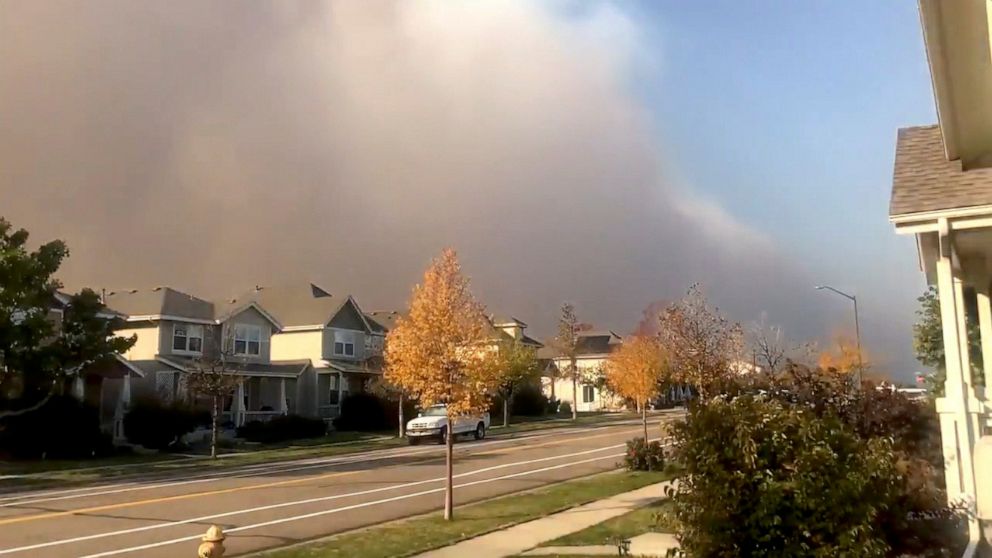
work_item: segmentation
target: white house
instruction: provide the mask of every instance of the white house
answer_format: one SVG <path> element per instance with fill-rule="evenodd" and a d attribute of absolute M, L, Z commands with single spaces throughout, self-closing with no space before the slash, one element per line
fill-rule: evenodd
<path fill-rule="evenodd" d="M 615 409 L 623 406 L 623 401 L 602 388 L 602 382 L 596 380 L 602 377 L 604 366 L 611 353 L 622 344 L 622 338 L 612 331 L 580 332 L 577 347 L 576 367 L 579 372 L 579 379 L 577 383 L 577 397 L 573 399 L 573 381 L 569 378 L 563 378 L 557 371 L 567 370 L 570 365 L 569 360 L 556 354 L 553 348 L 546 348 L 539 351 L 539 355 L 549 368 L 542 380 L 544 394 L 549 397 L 554 397 L 563 402 L 577 401 L 577 410 L 582 412 Z"/>

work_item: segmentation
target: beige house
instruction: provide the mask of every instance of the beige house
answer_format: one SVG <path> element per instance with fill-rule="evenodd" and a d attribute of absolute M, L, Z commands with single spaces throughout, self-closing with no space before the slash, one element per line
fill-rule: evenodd
<path fill-rule="evenodd" d="M 974 556 L 982 538 L 982 525 L 989 525 L 992 514 L 992 438 L 987 435 L 991 408 L 986 388 L 972 379 L 967 334 L 967 314 L 975 311 L 980 328 L 984 386 L 992 386 L 992 307 L 989 302 L 992 285 L 992 84 L 992 4 L 983 0 L 921 0 L 919 5 L 939 124 L 900 129 L 897 138 L 895 164 L 889 217 L 897 233 L 914 236 L 918 248 L 920 267 L 928 283 L 937 287 L 941 310 L 946 372 L 945 395 L 936 400 L 945 462 L 945 477 L 949 500 L 966 504 L 977 516 L 969 521 L 970 543 L 964 556 Z"/>
<path fill-rule="evenodd" d="M 272 337 L 270 350 L 273 361 L 305 360 L 312 364 L 313 380 L 307 382 L 305 396 L 300 396 L 301 414 L 331 418 L 339 414 L 341 401 L 350 393 L 362 391 L 367 382 L 382 375 L 382 353 L 386 331 L 382 325 L 366 316 L 352 295 L 335 295 L 317 285 L 305 283 L 297 286 L 257 288 L 245 296 L 273 314 L 283 327 Z"/>
<path fill-rule="evenodd" d="M 608 358 L 622 343 L 622 338 L 613 331 L 589 331 L 580 333 L 577 346 L 576 367 L 579 372 L 579 380 L 577 384 L 577 411 L 583 412 L 618 409 L 624 404 L 620 399 L 602 387 L 602 382 L 595 381 L 603 375 L 603 368 Z M 543 379 L 543 390 L 545 395 L 549 397 L 553 396 L 562 402 L 573 403 L 573 383 L 571 379 L 559 377 L 553 381 L 551 376 L 559 376 L 557 370 L 567 370 L 570 364 L 568 359 L 560 357 L 551 347 L 540 350 L 539 356 L 547 363 L 549 370 Z"/>
<path fill-rule="evenodd" d="M 166 287 L 151 289 L 107 293 L 106 305 L 126 316 L 126 327 L 117 333 L 124 336 L 136 335 L 138 341 L 124 356 L 130 364 L 142 372 L 142 377 L 130 380 L 124 389 L 128 394 L 128 399 L 152 397 L 167 401 L 187 396 L 182 373 L 191 371 L 194 360 L 217 358 L 224 352 L 224 357 L 243 379 L 223 410 L 236 426 L 252 420 L 264 420 L 287 413 L 312 414 L 314 410 L 308 404 L 308 380 L 312 366 L 306 358 L 281 359 L 272 357 L 272 339 L 282 328 L 282 324 L 270 313 L 252 300 L 231 300 L 215 303 Z"/>

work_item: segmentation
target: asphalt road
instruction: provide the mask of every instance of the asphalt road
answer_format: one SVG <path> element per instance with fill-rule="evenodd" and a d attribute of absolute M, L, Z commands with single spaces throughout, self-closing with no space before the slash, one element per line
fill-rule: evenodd
<path fill-rule="evenodd" d="M 444 447 L 432 445 L 382 450 L 342 456 L 236 467 L 222 471 L 192 470 L 169 477 L 130 477 L 126 480 L 80 488 L 2 494 L 0 498 L 0 557 L 194 557 L 199 539 L 210 524 L 219 524 L 226 529 L 228 556 L 290 544 L 385 521 L 437 510 L 443 505 Z M 561 428 L 504 438 L 459 442 L 455 447 L 455 505 L 613 469 L 623 452 L 624 442 L 641 431 L 637 421 L 581 428 Z"/>

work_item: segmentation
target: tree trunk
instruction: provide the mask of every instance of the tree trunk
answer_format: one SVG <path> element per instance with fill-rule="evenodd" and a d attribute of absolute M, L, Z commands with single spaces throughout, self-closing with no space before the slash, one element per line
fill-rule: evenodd
<path fill-rule="evenodd" d="M 646 445 L 648 441 L 648 431 L 646 410 L 647 404 L 645 402 L 641 404 L 642 418 L 642 422 L 644 434 L 644 439 Z"/>
<path fill-rule="evenodd" d="M 578 396 L 577 395 L 577 380 L 578 372 L 577 374 L 576 364 L 573 359 L 571 366 L 571 370 L 573 390 L 572 413 L 572 421 L 577 419 Z"/>
<path fill-rule="evenodd" d="M 217 457 L 218 428 L 219 416 L 219 397 L 215 395 L 213 398 L 213 404 L 211 426 L 211 457 L 216 460 Z"/>
<path fill-rule="evenodd" d="M 453 427 L 453 421 L 449 417 L 446 432 L 446 478 L 445 507 L 444 516 L 445 520 L 453 520 Z"/>
<path fill-rule="evenodd" d="M 510 400 L 510 396 L 504 397 L 503 418 L 503 426 L 504 428 L 508 427 L 509 423 L 509 414 Z"/>
<path fill-rule="evenodd" d="M 399 394 L 398 413 L 399 424 L 398 427 L 399 434 L 399 438 L 403 438 L 405 435 L 405 425 L 403 409 L 403 405 L 404 401 L 403 394 Z"/>

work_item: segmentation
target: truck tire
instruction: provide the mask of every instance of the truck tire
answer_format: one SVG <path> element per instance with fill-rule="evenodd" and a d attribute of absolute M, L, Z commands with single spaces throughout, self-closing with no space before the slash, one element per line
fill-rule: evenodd
<path fill-rule="evenodd" d="M 485 438 L 486 432 L 485 424 L 483 422 L 479 422 L 475 431 L 474 436 L 476 440 L 481 440 Z"/>

